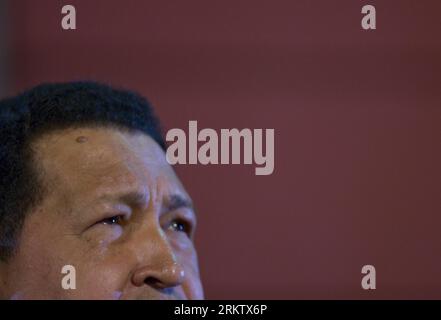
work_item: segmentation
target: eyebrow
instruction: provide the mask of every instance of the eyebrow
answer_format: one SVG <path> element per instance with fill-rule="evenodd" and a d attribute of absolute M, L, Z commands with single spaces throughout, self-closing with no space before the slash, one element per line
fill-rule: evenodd
<path fill-rule="evenodd" d="M 148 199 L 148 195 L 141 192 L 134 191 L 121 194 L 114 194 L 108 193 L 103 195 L 98 198 L 99 200 L 110 201 L 108 200 L 127 204 L 134 207 L 141 207 L 147 204 Z M 186 197 L 179 194 L 173 194 L 164 198 L 163 206 L 166 211 L 172 211 L 177 210 L 182 208 L 186 208 L 194 210 L 194 206 L 191 200 Z"/>
<path fill-rule="evenodd" d="M 138 192 L 126 192 L 124 193 L 105 193 L 97 198 L 98 201 L 110 201 L 114 202 L 125 203 L 134 206 L 141 206 L 141 205 L 146 203 L 147 201 L 147 197 L 144 193 Z"/>
<path fill-rule="evenodd" d="M 172 211 L 177 210 L 183 208 L 187 208 L 193 210 L 195 209 L 191 200 L 178 194 L 174 194 L 168 197 L 167 196 L 165 203 L 165 207 L 168 211 Z"/>

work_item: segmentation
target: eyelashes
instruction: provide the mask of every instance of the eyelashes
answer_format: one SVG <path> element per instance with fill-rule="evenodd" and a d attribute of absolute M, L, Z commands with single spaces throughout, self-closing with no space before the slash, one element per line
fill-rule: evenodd
<path fill-rule="evenodd" d="M 111 225 L 118 225 L 122 224 L 124 217 L 121 215 L 117 215 L 115 216 L 111 216 L 113 217 L 106 218 L 98 222 L 98 224 Z"/>
<path fill-rule="evenodd" d="M 179 217 L 173 219 L 167 224 L 166 229 L 172 231 L 177 232 L 181 232 L 191 236 L 193 228 L 191 223 L 185 219 Z M 115 216 L 108 217 L 97 222 L 96 225 L 115 226 L 123 226 L 128 222 L 124 215 L 113 215 Z"/>
<path fill-rule="evenodd" d="M 187 234 L 187 235 L 191 235 L 192 228 L 190 223 L 180 218 L 179 218 L 172 220 L 172 221 L 169 226 L 169 227 L 172 231 L 183 232 Z"/>

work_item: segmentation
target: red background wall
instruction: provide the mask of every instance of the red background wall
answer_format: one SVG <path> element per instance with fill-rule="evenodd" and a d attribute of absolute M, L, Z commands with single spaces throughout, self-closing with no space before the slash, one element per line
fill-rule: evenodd
<path fill-rule="evenodd" d="M 90 1 L 23 0 L 10 2 L 13 26 L 12 51 L 12 93 L 44 81 L 87 79 L 100 80 L 140 91 L 152 101 L 167 128 L 178 127 L 186 128 L 189 120 L 197 120 L 200 128 L 275 128 L 275 173 L 270 176 L 255 176 L 252 166 L 179 166 L 177 170 L 197 204 L 199 219 L 197 242 L 207 298 L 441 298 L 441 168 L 441 44 L 440 1 L 391 0 L 387 1 L 322 0 L 276 1 L 227 0 L 223 1 Z M 377 290 L 366 292 L 361 289 L 361 266 L 372 263 L 377 269 Z M 60 24 L 63 4 L 74 4 L 77 10 L 77 31 L 62 31 Z M 361 30 L 361 6 L 374 3 L 377 10 L 377 31 Z"/>

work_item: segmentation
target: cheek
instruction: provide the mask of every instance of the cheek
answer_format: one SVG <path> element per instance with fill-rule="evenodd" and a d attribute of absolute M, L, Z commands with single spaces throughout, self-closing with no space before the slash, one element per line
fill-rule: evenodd
<path fill-rule="evenodd" d="M 96 232 L 90 239 L 82 250 L 83 254 L 81 273 L 79 274 L 79 278 L 85 293 L 92 299 L 118 299 L 130 281 L 130 275 L 136 263 L 136 256 L 133 251 L 133 246 L 131 242 L 120 239 L 122 235 L 122 227 L 104 227 L 95 231 L 103 231 L 98 237 Z"/>
<path fill-rule="evenodd" d="M 165 233 L 169 242 L 173 247 L 175 249 L 182 252 L 194 252 L 195 250 L 194 245 L 192 241 L 187 235 L 185 232 L 181 232 L 170 230 L 166 230 Z"/>
<path fill-rule="evenodd" d="M 170 242 L 173 247 L 178 260 L 184 268 L 186 277 L 182 286 L 187 298 L 190 299 L 203 299 L 204 297 L 203 290 L 200 277 L 197 254 L 193 243 L 187 236 L 183 235 L 170 237 Z"/>
<path fill-rule="evenodd" d="M 81 273 L 78 278 L 78 287 L 75 293 L 80 299 L 104 300 L 103 299 L 109 300 L 118 299 L 123 289 L 124 278 L 120 276 L 127 273 L 124 267 L 119 268 L 114 264 L 105 266 L 95 266 L 92 268 L 85 269 L 83 268 Z"/>
<path fill-rule="evenodd" d="M 121 289 L 127 281 L 127 276 L 130 272 L 130 258 L 124 254 L 124 250 L 120 250 L 111 244 L 116 239 L 120 237 L 120 232 L 116 229 L 109 233 L 105 233 L 102 238 L 90 237 L 80 237 L 70 234 L 60 227 L 50 227 L 44 228 L 36 221 L 29 219 L 22 234 L 19 250 L 8 268 L 8 281 L 6 293 L 9 297 L 23 299 L 114 299 L 119 297 Z M 75 281 L 76 289 L 64 289 L 62 284 L 67 275 Z M 73 266 L 75 271 L 74 277 L 70 272 L 62 273 L 63 267 L 68 265 Z"/>
<path fill-rule="evenodd" d="M 78 286 L 75 294 L 82 299 L 117 299 L 121 296 L 122 292 L 126 286 L 131 269 L 130 258 L 126 256 L 121 252 L 113 248 L 109 248 L 106 253 L 106 257 L 97 258 L 97 254 L 88 257 L 87 261 L 82 262 L 77 272 Z"/>
<path fill-rule="evenodd" d="M 62 281 L 63 275 L 61 272 L 64 265 L 68 264 L 68 260 L 61 257 L 60 247 L 47 244 L 44 245 L 40 242 L 35 242 L 36 246 L 28 246 L 28 244 L 22 242 L 20 251 L 10 266 L 10 272 L 8 278 L 11 298 L 22 299 L 56 299 L 65 297 L 69 294 L 62 287 Z"/>
<path fill-rule="evenodd" d="M 175 232 L 171 232 L 168 236 L 169 242 L 180 263 L 184 266 L 187 266 L 193 269 L 198 270 L 198 264 L 196 250 L 193 243 L 184 233 Z"/>
<path fill-rule="evenodd" d="M 96 255 L 102 256 L 106 254 L 109 248 L 112 243 L 120 238 L 123 234 L 123 230 L 121 226 L 107 226 L 101 225 L 103 226 L 97 226 L 83 237 L 84 241 L 93 249 Z"/>
<path fill-rule="evenodd" d="M 182 286 L 184 291 L 187 298 L 191 300 L 199 300 L 204 298 L 203 288 L 201 282 L 198 264 L 195 252 L 192 256 L 185 257 L 185 269 L 186 277 L 184 282 Z"/>
<path fill-rule="evenodd" d="M 113 243 L 113 239 L 118 238 L 120 232 L 115 228 L 111 233 L 107 232 L 101 237 L 92 236 L 61 238 L 66 241 L 58 241 L 63 243 L 61 249 L 53 250 L 52 255 L 58 252 L 59 256 L 56 265 L 60 267 L 57 271 L 57 282 L 59 287 L 62 278 L 61 269 L 63 265 L 72 265 L 75 269 L 76 290 L 63 290 L 63 294 L 72 299 L 118 299 L 127 280 L 127 276 L 130 272 L 130 263 L 131 259 L 127 255 L 127 251 Z"/>
<path fill-rule="evenodd" d="M 54 235 L 51 230 L 40 225 L 38 221 L 34 222 L 28 218 L 24 227 L 20 240 L 20 245 L 16 254 L 8 267 L 8 275 L 7 279 L 11 294 L 15 298 L 22 299 L 42 299 L 58 297 L 62 295 L 61 278 L 61 269 L 63 265 L 63 245 L 62 241 L 53 241 Z"/>

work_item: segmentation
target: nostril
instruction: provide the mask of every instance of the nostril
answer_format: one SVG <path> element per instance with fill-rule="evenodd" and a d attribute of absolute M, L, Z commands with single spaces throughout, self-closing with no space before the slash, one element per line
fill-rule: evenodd
<path fill-rule="evenodd" d="M 173 291 L 173 287 L 177 286 L 179 284 L 173 285 L 171 285 L 163 282 L 159 280 L 154 277 L 149 277 L 144 280 L 144 282 L 145 284 L 151 287 L 161 291 L 165 294 L 171 293 Z"/>
<path fill-rule="evenodd" d="M 139 287 L 143 285 L 147 285 L 157 289 L 163 289 L 169 287 L 175 287 L 180 285 L 184 282 L 185 276 L 184 270 L 181 265 L 177 263 L 173 263 L 166 267 L 158 268 L 153 267 L 149 266 L 145 266 L 136 270 L 132 277 L 132 282 L 134 285 Z"/>
<path fill-rule="evenodd" d="M 165 295 L 172 295 L 174 290 L 175 286 L 170 286 L 165 284 L 157 279 L 154 278 L 154 277 L 150 277 L 146 279 L 145 279 L 144 283 L 148 286 L 160 292 Z"/>
<path fill-rule="evenodd" d="M 183 269 L 176 264 L 169 268 L 164 268 L 160 274 L 156 274 L 154 273 L 144 278 L 144 284 L 148 285 L 157 289 L 162 289 L 170 287 L 174 287 L 179 286 L 183 282 L 185 277 L 185 273 Z"/>
<path fill-rule="evenodd" d="M 144 281 L 145 284 L 156 288 L 163 287 L 164 287 L 163 283 L 157 279 L 153 277 L 147 277 Z"/>

